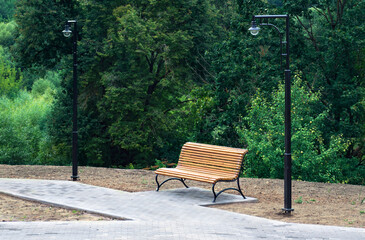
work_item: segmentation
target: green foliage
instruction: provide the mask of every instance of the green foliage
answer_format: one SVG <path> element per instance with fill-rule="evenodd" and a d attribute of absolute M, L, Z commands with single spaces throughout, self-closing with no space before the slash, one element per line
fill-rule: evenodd
<path fill-rule="evenodd" d="M 22 77 L 21 75 L 15 67 L 11 66 L 6 60 L 2 59 L 0 59 L 0 96 L 13 97 L 15 97 L 17 93 L 21 88 L 22 84 Z"/>
<path fill-rule="evenodd" d="M 0 116 L 2 123 L 0 126 L 0 151 L 1 153 L 0 162 L 8 164 L 59 164 L 64 165 L 68 162 L 58 156 L 55 148 L 52 144 L 51 138 L 48 134 L 46 122 L 50 115 L 51 108 L 53 103 L 54 96 L 58 91 L 60 79 L 59 74 L 52 72 L 48 72 L 45 77 L 37 80 L 32 87 L 32 93 L 15 88 L 19 93 L 11 98 L 4 96 L 0 99 Z"/>
<path fill-rule="evenodd" d="M 359 143 L 363 141 L 365 134 L 363 127 L 364 113 L 365 111 L 361 103 L 365 97 L 364 84 L 364 70 L 363 65 L 365 60 L 364 47 L 365 23 L 361 19 L 365 10 L 365 1 L 357 1 L 353 0 L 344 2 L 337 0 L 335 1 L 303 1 L 297 2 L 285 1 L 285 8 L 292 14 L 293 36 L 297 36 L 296 46 L 292 47 L 296 62 L 296 68 L 302 72 L 304 80 L 312 93 L 321 92 L 321 101 L 328 111 L 329 117 L 326 125 L 322 127 L 323 136 L 326 141 L 330 141 L 331 136 L 342 134 L 345 139 L 352 142 L 346 153 L 347 157 L 363 155 L 365 147 Z"/>
<path fill-rule="evenodd" d="M 12 57 L 10 52 L 8 48 L 6 47 L 0 46 L 0 59 L 1 59 L 7 63 L 8 64 L 12 66 L 15 64 L 11 61 L 11 59 Z"/>
<path fill-rule="evenodd" d="M 48 71 L 45 76 L 44 78 L 40 78 L 36 80 L 33 84 L 31 92 L 32 92 L 32 95 L 36 96 L 40 96 L 45 94 L 47 95 L 51 95 L 51 96 L 55 95 L 60 88 L 60 84 L 61 80 L 60 77 L 60 73 L 55 72 L 51 71 Z"/>
<path fill-rule="evenodd" d="M 258 36 L 253 37 L 247 31 L 253 14 L 290 14 L 291 71 L 300 75 L 301 80 L 294 80 L 293 92 L 292 125 L 293 177 L 297 179 L 364 184 L 365 146 L 365 72 L 364 23 L 362 19 L 365 8 L 365 1 L 288 1 L 274 0 L 262 1 L 174 0 L 148 1 L 144 0 L 122 1 L 76 1 L 18 0 L 15 23 L 8 17 L 6 23 L 0 23 L 0 71 L 0 94 L 17 108 L 19 89 L 26 88 L 34 102 L 47 102 L 47 118 L 39 112 L 40 137 L 34 137 L 37 146 L 35 152 L 18 150 L 29 147 L 30 141 L 22 139 L 13 123 L 13 115 L 4 115 L 2 133 L 14 146 L 12 154 L 18 155 L 16 162 L 29 157 L 29 162 L 47 164 L 67 164 L 71 161 L 72 99 L 72 41 L 63 37 L 62 32 L 66 20 L 78 18 L 79 122 L 79 160 L 81 165 L 130 167 L 137 168 L 151 166 L 157 158 L 172 163 L 177 159 L 183 142 L 194 141 L 237 147 L 247 147 L 251 150 L 247 158 L 246 174 L 253 177 L 269 177 L 282 178 L 283 172 L 284 131 L 282 71 L 280 67 L 280 47 L 278 33 L 265 25 Z M 270 19 L 282 31 L 285 27 L 283 19 Z M 17 68 L 23 69 L 21 75 Z"/>
<path fill-rule="evenodd" d="M 9 47 L 15 43 L 15 39 L 17 35 L 17 26 L 15 22 L 13 21 L 7 23 L 5 22 L 0 22 L 0 45 L 7 47 Z"/>
<path fill-rule="evenodd" d="M 210 50 L 206 52 L 205 56 L 207 61 L 211 64 L 210 68 L 211 76 L 208 83 L 211 91 L 214 105 L 208 110 L 204 116 L 204 121 L 201 125 L 201 131 L 197 133 L 197 139 L 198 141 L 235 147 L 242 147 L 240 141 L 235 129 L 240 122 L 240 116 L 246 115 L 245 107 L 259 87 L 265 94 L 277 86 L 280 78 L 280 68 L 279 59 L 277 54 L 280 49 L 276 43 L 277 37 L 273 38 L 269 33 L 262 34 L 256 38 L 252 37 L 247 30 L 249 26 L 252 14 L 265 13 L 267 7 L 266 3 L 259 1 L 255 2 L 237 1 L 237 4 L 231 2 L 231 17 L 225 27 L 222 35 L 220 41 L 215 42 Z M 272 40 L 273 46 L 269 48 L 267 41 Z M 224 8 L 219 10 L 224 13 Z"/>
<path fill-rule="evenodd" d="M 111 126 L 110 133 L 114 140 L 121 148 L 142 153 L 150 153 L 155 145 L 162 144 L 161 134 L 172 129 L 168 120 L 170 106 L 178 103 L 173 95 L 180 94 L 178 90 L 184 86 L 179 77 L 181 64 L 181 60 L 185 58 L 192 45 L 190 36 L 182 29 L 171 28 L 171 24 L 176 24 L 169 21 L 169 16 L 165 19 L 156 20 L 159 16 L 152 15 L 159 4 L 150 4 L 147 9 L 142 12 L 130 6 L 123 6 L 114 11 L 120 26 L 115 41 L 120 46 L 124 47 L 128 58 L 127 66 L 128 72 L 123 71 L 123 75 L 119 79 L 109 73 L 104 76 L 103 83 L 106 88 L 106 96 L 105 100 L 106 108 L 115 115 L 120 115 Z M 134 102 L 127 101 L 134 94 Z M 148 16 L 147 20 L 142 18 L 140 14 Z"/>
<path fill-rule="evenodd" d="M 203 55 L 206 45 L 212 38 L 213 25 L 209 21 L 212 17 L 207 5 L 208 1 L 134 1 L 129 4 L 119 1 L 84 1 L 81 6 L 85 19 L 81 30 L 82 39 L 79 43 L 80 49 L 80 92 L 79 96 L 80 108 L 79 124 L 80 142 L 80 160 L 82 164 L 126 166 L 131 162 L 136 167 L 142 167 L 153 164 L 153 159 L 158 155 L 176 157 L 188 132 L 185 124 L 181 119 L 186 113 L 180 110 L 186 104 L 184 97 L 194 86 L 193 81 L 199 68 L 195 56 Z M 70 114 L 66 113 L 69 108 L 72 95 L 69 75 L 65 76 L 63 84 L 64 89 L 57 98 L 50 122 L 50 129 L 56 145 L 69 146 Z M 72 67 L 66 64 L 66 68 Z M 99 20 L 96 25 L 95 19 Z"/>
<path fill-rule="evenodd" d="M 35 64 L 30 67 L 22 69 L 23 80 L 23 84 L 24 88 L 30 91 L 31 91 L 33 86 L 34 82 L 41 78 L 45 78 L 45 77 L 49 70 L 49 72 L 56 72 L 58 68 L 57 66 L 54 70 L 50 70 L 45 67 L 40 65 Z M 14 63 L 16 63 L 15 60 Z M 59 65 L 62 66 L 62 64 Z"/>
<path fill-rule="evenodd" d="M 17 1 L 18 0 L 0 0 L 0 19 L 9 20 L 7 19 L 12 19 L 14 14 L 15 9 L 15 5 Z"/>
<path fill-rule="evenodd" d="M 294 202 L 298 204 L 302 204 L 303 203 L 302 196 L 300 196 L 300 197 L 294 200 Z"/>
<path fill-rule="evenodd" d="M 45 66 L 48 68 L 54 67 L 65 54 L 67 52 L 71 52 L 72 46 L 70 41 L 66 41 L 62 33 L 66 21 L 77 17 L 77 11 L 78 1 L 70 0 L 57 1 L 41 0 L 18 0 L 16 9 L 15 18 L 19 31 L 19 35 L 16 40 L 16 44 L 14 48 L 14 55 L 22 67 L 30 67 L 37 64 Z"/>
<path fill-rule="evenodd" d="M 349 183 L 360 182 L 364 182 L 364 169 L 355 165 L 357 159 L 353 158 L 345 158 L 345 154 L 350 142 L 345 140 L 341 135 L 333 135 L 328 143 L 324 141 L 322 129 L 324 125 L 328 122 L 328 111 L 316 108 L 320 100 L 320 95 L 311 93 L 304 87 L 299 79 L 296 79 L 293 84 L 292 91 L 292 174 L 294 179 L 298 179 L 310 181 L 337 182 Z M 277 178 L 283 178 L 284 128 L 284 86 L 280 85 L 278 90 L 271 95 L 272 99 L 263 96 L 259 91 L 253 99 L 247 116 L 242 119 L 245 121 L 246 126 L 238 129 L 244 143 L 247 144 L 250 152 L 246 160 L 246 166 L 245 173 L 250 176 Z"/>
<path fill-rule="evenodd" d="M 46 121 L 46 128 L 49 135 L 50 140 L 52 144 L 49 146 L 54 154 L 59 159 L 63 159 L 64 162 L 69 163 L 71 162 L 71 142 L 72 120 L 72 95 L 70 98 L 69 94 L 71 86 L 71 82 L 69 78 L 65 81 L 63 72 L 61 74 L 61 78 L 60 89 L 55 96 L 54 103 L 51 107 L 49 116 Z"/>
<path fill-rule="evenodd" d="M 156 159 L 155 161 L 155 165 L 159 167 L 157 168 L 166 168 L 166 165 L 160 160 Z"/>
<path fill-rule="evenodd" d="M 127 166 L 127 169 L 135 169 L 134 165 L 131 163 Z"/>
<path fill-rule="evenodd" d="M 44 130 L 44 120 L 46 119 L 50 109 L 51 102 L 42 96 L 36 97 L 22 90 L 17 97 L 13 100 L 3 97 L 0 100 L 0 117 L 1 121 L 0 128 L 0 163 L 5 164 L 28 164 L 43 163 L 37 161 L 40 150 L 40 142 L 45 142 L 47 136 Z"/>

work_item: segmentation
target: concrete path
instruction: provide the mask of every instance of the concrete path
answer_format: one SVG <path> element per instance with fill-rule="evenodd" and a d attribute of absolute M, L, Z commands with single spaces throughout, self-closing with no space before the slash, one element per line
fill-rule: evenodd
<path fill-rule="evenodd" d="M 68 181 L 28 180 L 10 179 L 0 179 L 0 192 L 23 198 L 69 208 L 78 209 L 113 217 L 128 219 L 124 221 L 67 222 L 6 222 L 0 223 L 0 240 L 25 239 L 29 240 L 74 239 L 100 239 L 104 240 L 113 239 L 230 239 L 365 239 L 365 229 L 324 226 L 285 223 L 201 206 L 211 205 L 212 193 L 206 190 L 195 188 L 170 190 L 157 192 L 148 192 L 130 193 Z M 229 194 L 223 194 L 217 198 L 217 203 L 237 201 L 243 201 L 242 197 Z M 244 201 L 256 201 L 252 197 Z"/>

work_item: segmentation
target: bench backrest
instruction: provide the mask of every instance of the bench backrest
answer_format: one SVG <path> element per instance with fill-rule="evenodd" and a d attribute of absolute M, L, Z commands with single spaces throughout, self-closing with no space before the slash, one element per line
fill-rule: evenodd
<path fill-rule="evenodd" d="M 242 166 L 243 158 L 248 151 L 249 150 L 227 147 L 219 146 L 189 142 L 188 142 L 183 145 L 179 159 L 177 167 L 196 169 L 201 172 L 209 174 L 225 174 L 231 174 L 237 178 Z"/>

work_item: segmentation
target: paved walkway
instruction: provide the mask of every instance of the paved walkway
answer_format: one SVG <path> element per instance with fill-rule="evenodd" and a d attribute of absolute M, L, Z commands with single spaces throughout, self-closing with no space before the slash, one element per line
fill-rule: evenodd
<path fill-rule="evenodd" d="M 0 240 L 25 239 L 29 240 L 100 239 L 104 240 L 115 239 L 207 239 L 211 240 L 218 239 L 324 239 L 365 239 L 365 229 L 285 223 L 216 209 L 208 208 L 202 206 L 211 204 L 212 192 L 196 188 L 168 190 L 169 191 L 131 193 L 83 184 L 78 182 L 64 181 L 0 179 L 0 192 L 27 199 L 34 200 L 59 206 L 84 210 L 108 216 L 127 219 L 123 221 L 65 222 L 6 222 L 0 223 Z M 241 196 L 223 194 L 217 199 L 217 203 L 236 201 L 242 201 Z M 256 201 L 250 198 L 245 201 Z"/>

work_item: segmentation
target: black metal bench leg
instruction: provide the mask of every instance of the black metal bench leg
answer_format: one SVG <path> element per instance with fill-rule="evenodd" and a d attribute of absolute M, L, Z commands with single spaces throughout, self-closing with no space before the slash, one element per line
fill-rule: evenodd
<path fill-rule="evenodd" d="M 238 190 L 240 191 L 238 191 L 245 200 L 246 198 L 242 192 L 241 189 L 239 181 L 239 176 L 237 179 Z"/>
<path fill-rule="evenodd" d="M 159 185 L 158 179 L 158 175 L 157 173 L 155 179 L 157 186 L 156 191 L 159 191 L 160 187 L 165 183 L 171 180 L 177 180 L 183 183 L 183 185 L 187 188 L 188 188 L 190 187 L 186 185 L 185 180 L 186 179 L 178 178 L 170 178 L 164 181 L 160 184 Z"/>
<path fill-rule="evenodd" d="M 158 175 L 157 173 L 155 179 L 157 186 L 156 191 L 159 191 L 160 185 L 158 181 Z"/>
<path fill-rule="evenodd" d="M 181 179 L 181 181 L 186 188 L 188 188 L 190 187 L 186 185 L 185 180 L 187 179 Z"/>
<path fill-rule="evenodd" d="M 215 192 L 215 187 L 216 183 L 214 183 L 212 187 L 212 191 L 214 195 L 213 203 L 216 201 L 217 195 Z"/>
<path fill-rule="evenodd" d="M 238 187 L 239 188 L 228 188 L 224 189 L 217 193 L 215 193 L 215 187 L 216 183 L 221 182 L 219 181 L 217 181 L 217 182 L 213 184 L 212 189 L 214 196 L 213 203 L 214 203 L 219 195 L 225 191 L 230 190 L 234 190 L 240 193 L 241 197 L 242 196 L 245 200 L 246 198 L 242 192 L 241 187 L 240 189 L 239 178 L 236 179 Z M 232 182 L 236 180 L 229 181 L 223 180 L 220 181 L 222 182 Z"/>

